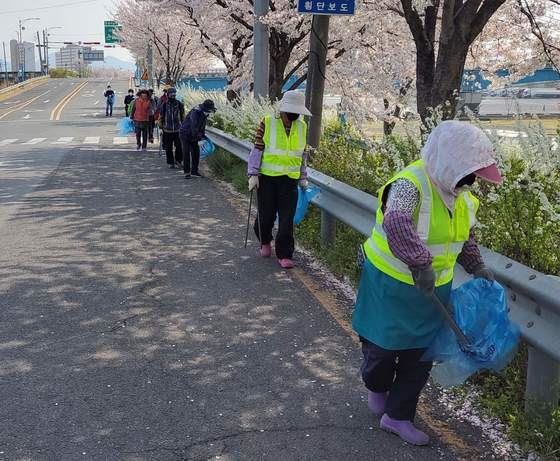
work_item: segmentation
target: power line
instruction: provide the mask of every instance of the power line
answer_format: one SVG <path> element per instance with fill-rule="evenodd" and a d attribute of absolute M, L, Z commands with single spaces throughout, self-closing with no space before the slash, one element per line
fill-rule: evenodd
<path fill-rule="evenodd" d="M 0 12 L 0 15 L 8 14 L 25 12 L 56 8 L 81 4 L 97 2 L 101 0 L 82 0 L 78 1 L 48 6 L 31 8 L 17 10 L 13 10 L 5 11 Z"/>

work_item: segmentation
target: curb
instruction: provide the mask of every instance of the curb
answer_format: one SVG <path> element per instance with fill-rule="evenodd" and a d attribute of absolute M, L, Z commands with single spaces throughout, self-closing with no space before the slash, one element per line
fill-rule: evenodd
<path fill-rule="evenodd" d="M 21 91 L 29 89 L 44 83 L 51 77 L 47 76 L 43 76 L 27 80 L 18 84 L 10 86 L 4 89 L 0 90 L 0 101 L 12 96 L 19 91 Z"/>

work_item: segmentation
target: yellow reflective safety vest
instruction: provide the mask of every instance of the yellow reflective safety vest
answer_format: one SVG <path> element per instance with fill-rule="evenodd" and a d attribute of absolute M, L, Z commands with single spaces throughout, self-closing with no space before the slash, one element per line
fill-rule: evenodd
<path fill-rule="evenodd" d="M 265 149 L 263 153 L 260 173 L 269 176 L 281 176 L 286 175 L 293 179 L 299 179 L 301 166 L 303 161 L 303 156 L 306 145 L 307 129 L 307 125 L 304 121 L 299 119 L 293 122 L 289 136 L 287 135 L 282 119 L 270 114 L 264 117 L 265 129 L 263 140 L 265 145 Z"/>
<path fill-rule="evenodd" d="M 383 194 L 386 187 L 398 179 L 404 178 L 414 183 L 420 193 L 420 203 L 415 213 L 414 220 L 419 237 L 427 246 L 433 258 L 432 266 L 436 274 L 436 286 L 442 286 L 452 281 L 455 263 L 462 250 L 464 244 L 469 238 L 470 231 L 476 222 L 476 215 L 479 205 L 478 199 L 469 192 L 461 192 L 455 201 L 454 212 L 451 214 L 436 189 L 432 184 L 425 170 L 425 165 L 423 159 L 413 163 L 395 176 L 379 190 L 379 204 L 376 215 L 376 222 L 371 237 L 364 243 L 364 250 L 370 262 L 382 272 L 402 282 L 412 285 L 414 284 L 411 272 L 406 264 L 396 257 L 390 249 L 383 227 L 384 214 L 381 206 Z"/>

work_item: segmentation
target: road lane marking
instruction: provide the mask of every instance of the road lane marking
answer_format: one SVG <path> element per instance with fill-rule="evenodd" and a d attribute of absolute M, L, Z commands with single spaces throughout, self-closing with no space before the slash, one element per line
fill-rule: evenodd
<path fill-rule="evenodd" d="M 37 144 L 46 140 L 48 138 L 44 138 L 44 137 L 42 138 L 33 138 L 30 140 L 21 144 L 25 145 L 30 145 Z"/>
<path fill-rule="evenodd" d="M 92 137 L 85 137 L 83 144 L 98 144 L 100 141 L 100 137 L 98 136 L 94 136 Z"/>
<path fill-rule="evenodd" d="M 2 141 L 0 141 L 0 146 L 4 146 L 15 142 L 19 139 L 17 138 L 13 139 L 6 139 Z"/>
<path fill-rule="evenodd" d="M 76 87 L 57 104 L 53 109 L 51 113 L 50 120 L 60 120 L 60 115 L 61 117 L 62 112 L 66 106 L 77 93 L 79 93 L 82 88 L 87 85 L 88 81 L 86 81 Z"/>
<path fill-rule="evenodd" d="M 2 119 L 8 115 L 18 110 L 28 106 L 36 100 L 45 95 L 45 94 L 49 92 L 47 91 L 17 106 L 12 108 L 0 116 L 0 119 Z"/>
<path fill-rule="evenodd" d="M 52 142 L 52 144 L 66 144 L 72 142 L 72 140 L 75 138 L 73 137 L 61 137 L 56 141 Z"/>
<path fill-rule="evenodd" d="M 126 137 L 114 137 L 113 140 L 113 144 L 128 144 L 128 137 L 124 136 Z"/>

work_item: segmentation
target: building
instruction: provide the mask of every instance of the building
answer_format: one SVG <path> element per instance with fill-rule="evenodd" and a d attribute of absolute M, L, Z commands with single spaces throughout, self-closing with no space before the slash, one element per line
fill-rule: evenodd
<path fill-rule="evenodd" d="M 39 71 L 35 57 L 35 44 L 30 42 L 22 42 L 23 52 L 23 62 L 20 61 L 20 53 L 18 53 L 19 45 L 18 41 L 13 38 L 10 42 L 10 54 L 11 68 L 13 72 L 17 72 L 22 66 L 27 72 L 34 71 Z"/>
<path fill-rule="evenodd" d="M 89 62 L 84 60 L 84 53 L 90 53 L 93 51 L 91 47 L 86 46 L 86 47 L 74 44 L 69 44 L 62 48 L 57 52 L 55 54 L 55 67 L 74 71 L 79 73 L 88 66 Z"/>
<path fill-rule="evenodd" d="M 55 64 L 57 68 L 62 68 L 74 71 L 79 72 L 84 65 L 82 54 L 82 46 L 73 44 L 69 44 L 62 48 L 57 52 L 55 54 Z"/>

